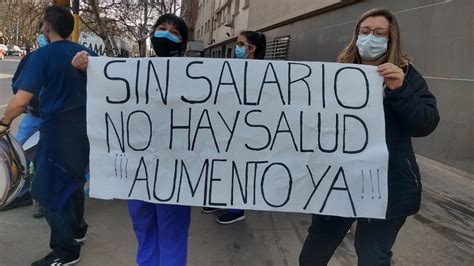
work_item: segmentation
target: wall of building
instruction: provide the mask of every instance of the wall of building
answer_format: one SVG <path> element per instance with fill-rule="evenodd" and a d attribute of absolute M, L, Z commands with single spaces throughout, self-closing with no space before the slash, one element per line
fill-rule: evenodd
<path fill-rule="evenodd" d="M 415 149 L 417 153 L 470 173 L 474 173 L 474 38 L 474 0 L 410 0 L 320 1 L 300 0 L 296 1 L 270 0 L 251 0 L 248 10 L 248 22 L 247 27 L 253 30 L 270 29 L 265 31 L 268 41 L 284 36 L 291 36 L 287 59 L 295 60 L 335 61 L 338 54 L 350 40 L 359 16 L 369 9 L 376 7 L 384 7 L 394 12 L 398 19 L 401 28 L 403 49 L 414 59 L 414 65 L 424 76 L 432 92 L 437 98 L 441 119 L 437 130 L 428 137 L 414 139 Z M 309 10 L 325 9 L 325 5 L 335 5 L 339 7 L 296 21 L 291 21 L 283 25 L 269 25 L 285 21 L 292 16 L 298 16 L 305 4 Z M 206 56 L 211 57 L 219 46 L 208 50 Z"/>
<path fill-rule="evenodd" d="M 316 1 L 312 0 L 299 0 L 295 1 L 281 0 L 255 0 L 250 2 L 250 13 L 248 25 L 251 30 L 257 30 L 269 27 L 279 23 L 311 12 L 316 10 L 320 10 L 347 1 L 339 0 L 320 0 Z"/>
<path fill-rule="evenodd" d="M 205 54 L 206 57 L 228 57 L 233 55 L 233 50 L 235 45 L 235 41 L 240 31 L 248 29 L 249 6 L 245 4 L 246 0 L 199 0 L 198 17 L 196 21 L 195 31 L 194 34 L 195 40 L 202 40 L 204 44 Z M 224 25 L 223 16 L 230 15 L 232 18 L 232 23 L 231 27 Z M 206 22 L 208 29 L 206 32 Z"/>

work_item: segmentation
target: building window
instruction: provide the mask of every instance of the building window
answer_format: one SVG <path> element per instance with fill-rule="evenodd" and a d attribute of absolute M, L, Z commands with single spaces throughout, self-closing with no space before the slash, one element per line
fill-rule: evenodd
<path fill-rule="evenodd" d="M 235 0 L 234 7 L 234 15 L 239 13 L 240 4 L 240 0 Z"/>
<path fill-rule="evenodd" d="M 232 54 L 233 54 L 232 48 L 228 48 L 227 51 L 227 58 L 232 58 Z"/>
<path fill-rule="evenodd" d="M 242 9 L 244 10 L 248 8 L 250 4 L 250 0 L 245 0 L 245 1 L 244 5 Z"/>
<path fill-rule="evenodd" d="M 265 59 L 272 60 L 287 60 L 289 48 L 290 40 L 291 40 L 290 36 L 284 36 L 282 37 L 278 37 L 267 43 L 265 58 Z"/>
<path fill-rule="evenodd" d="M 221 17 L 224 15 L 221 13 L 217 13 L 215 20 L 215 23 L 219 24 L 216 26 L 221 26 Z"/>

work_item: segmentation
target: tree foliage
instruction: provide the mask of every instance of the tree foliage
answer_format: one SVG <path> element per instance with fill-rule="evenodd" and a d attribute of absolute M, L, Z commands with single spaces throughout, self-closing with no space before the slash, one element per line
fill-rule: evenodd
<path fill-rule="evenodd" d="M 1 30 L 4 42 L 8 45 L 31 46 L 35 45 L 40 23 L 44 10 L 47 5 L 43 2 L 39 1 L 30 1 L 26 2 L 20 1 L 9 1 L 6 7 L 2 20 Z"/>
<path fill-rule="evenodd" d="M 149 37 L 152 26 L 159 16 L 166 13 L 178 13 L 180 9 L 180 0 L 146 0 L 112 1 L 85 0 L 81 2 L 80 12 L 81 10 L 81 21 L 83 24 L 82 30 L 91 31 L 102 38 L 109 56 L 113 56 L 117 54 L 117 47 L 112 36 L 118 36 L 133 43 L 137 44 L 140 56 L 146 56 L 146 39 Z"/>

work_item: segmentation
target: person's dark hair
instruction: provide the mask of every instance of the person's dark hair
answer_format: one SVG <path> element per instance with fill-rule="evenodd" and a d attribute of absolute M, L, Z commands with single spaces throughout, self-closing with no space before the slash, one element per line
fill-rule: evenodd
<path fill-rule="evenodd" d="M 152 37 L 155 31 L 158 26 L 164 23 L 167 23 L 175 25 L 176 29 L 180 32 L 182 40 L 182 45 L 180 53 L 184 52 L 184 49 L 185 51 L 188 40 L 188 30 L 187 26 L 185 22 L 182 18 L 170 13 L 166 14 L 164 14 L 158 18 L 152 29 L 151 35 Z"/>
<path fill-rule="evenodd" d="M 266 38 L 264 34 L 260 32 L 248 31 L 243 31 L 239 34 L 245 36 L 249 43 L 250 44 L 254 45 L 256 48 L 254 55 L 255 55 L 255 59 L 264 59 L 266 51 Z"/>
<path fill-rule="evenodd" d="M 47 23 L 55 32 L 65 39 L 69 37 L 72 32 L 74 28 L 74 19 L 69 9 L 61 6 L 57 6 L 53 5 L 54 6 L 47 7 L 44 14 L 43 21 Z"/>
<path fill-rule="evenodd" d="M 39 21 L 41 22 L 38 24 L 38 32 L 41 32 L 41 30 L 43 26 L 43 21 Z"/>

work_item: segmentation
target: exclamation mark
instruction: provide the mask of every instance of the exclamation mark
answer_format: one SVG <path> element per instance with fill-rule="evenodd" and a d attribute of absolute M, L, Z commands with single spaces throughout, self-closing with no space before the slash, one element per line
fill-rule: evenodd
<path fill-rule="evenodd" d="M 373 179 L 371 169 L 369 170 L 370 172 L 370 179 L 372 191 L 372 199 L 374 199 L 374 195 L 373 197 L 374 192 Z"/>
<path fill-rule="evenodd" d="M 119 177 L 117 175 L 117 158 L 118 154 L 116 154 L 115 158 L 114 167 L 115 173 L 115 177 Z"/>
<path fill-rule="evenodd" d="M 379 169 L 377 169 L 377 178 L 378 190 L 379 200 L 381 197 L 380 186 L 380 182 Z"/>

